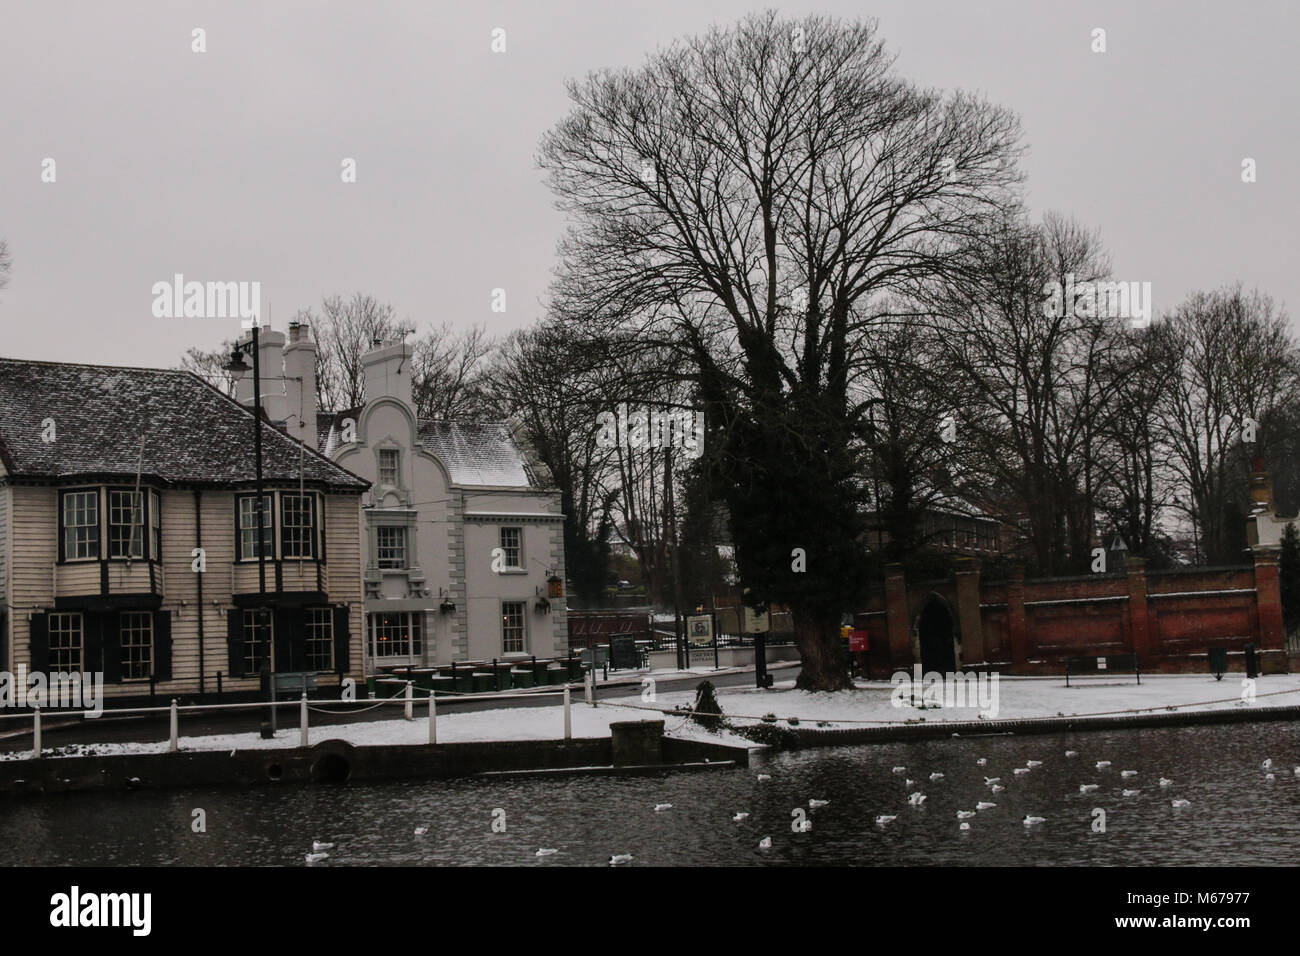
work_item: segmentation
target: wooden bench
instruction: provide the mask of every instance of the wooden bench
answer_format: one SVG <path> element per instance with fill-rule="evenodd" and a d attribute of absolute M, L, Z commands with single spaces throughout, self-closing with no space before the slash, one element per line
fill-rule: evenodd
<path fill-rule="evenodd" d="M 1141 683 L 1139 662 L 1136 654 L 1129 654 L 1077 657 L 1065 658 L 1066 676 L 1066 686 L 1070 687 L 1070 676 L 1072 671 L 1079 674 L 1097 674 L 1128 670 L 1132 671 L 1136 676 L 1137 685 Z"/>

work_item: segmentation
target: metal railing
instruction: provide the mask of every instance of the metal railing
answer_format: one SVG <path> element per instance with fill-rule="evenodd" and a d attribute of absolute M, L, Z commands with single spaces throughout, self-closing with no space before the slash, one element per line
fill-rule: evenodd
<path fill-rule="evenodd" d="M 181 712 L 216 712 L 261 709 L 272 710 L 296 706 L 299 710 L 299 747 L 309 747 L 309 710 L 332 714 L 347 713 L 310 706 L 306 692 L 297 700 L 270 701 L 224 704 L 196 704 L 180 705 L 174 697 L 167 707 L 130 707 L 99 710 L 59 710 L 54 713 L 61 717 L 79 717 L 91 719 L 136 714 L 169 714 L 169 753 L 179 750 L 179 725 Z M 477 700 L 535 699 L 539 697 L 563 696 L 564 739 L 571 739 L 571 684 L 566 683 L 554 690 L 525 693 L 493 693 L 459 694 L 454 692 L 430 690 L 427 695 L 429 744 L 436 743 L 437 698 L 470 697 Z M 405 720 L 414 720 L 414 682 L 407 680 L 402 694 L 377 700 L 328 700 L 329 705 L 360 705 L 366 710 L 387 705 L 403 706 Z M 31 714 L 0 714 L 0 720 L 31 720 L 33 740 L 32 757 L 39 758 L 42 753 L 42 711 L 40 705 L 34 705 Z M 596 707 L 593 676 L 590 672 L 584 676 L 584 695 L 586 703 Z"/>

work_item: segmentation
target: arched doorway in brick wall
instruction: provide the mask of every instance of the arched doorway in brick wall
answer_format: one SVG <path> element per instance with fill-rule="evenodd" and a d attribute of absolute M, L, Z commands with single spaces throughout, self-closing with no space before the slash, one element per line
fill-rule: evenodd
<path fill-rule="evenodd" d="M 932 593 L 926 600 L 917 619 L 916 630 L 923 673 L 936 672 L 943 674 L 956 672 L 956 630 L 952 614 L 945 600 L 937 594 Z"/>

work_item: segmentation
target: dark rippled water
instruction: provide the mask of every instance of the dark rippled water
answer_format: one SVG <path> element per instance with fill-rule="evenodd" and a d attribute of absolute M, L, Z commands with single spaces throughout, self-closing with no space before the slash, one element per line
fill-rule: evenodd
<path fill-rule="evenodd" d="M 27 796 L 0 800 L 0 865 L 302 865 L 313 838 L 337 843 L 325 865 L 604 865 L 612 853 L 632 853 L 635 865 L 1079 865 L 1295 864 L 1300 849 L 1300 723 L 1259 724 L 1025 737 L 993 737 L 755 755 L 749 770 L 662 774 L 650 777 L 576 777 L 216 790 Z M 928 798 L 920 809 L 908 806 L 904 777 L 890 770 L 903 764 Z M 970 820 L 972 830 L 961 832 L 955 814 L 980 800 L 998 803 Z M 815 824 L 810 833 L 791 832 L 794 808 L 802 808 Z M 207 833 L 191 832 L 194 808 L 206 810 Z M 1001 776 L 1007 792 L 991 796 L 983 776 Z M 1094 807 L 1106 810 L 1106 832 L 1093 832 Z M 1018 777 L 1011 769 L 1039 759 L 1044 765 Z M 1266 782 L 1260 762 L 1271 756 L 1276 780 Z M 504 811 L 505 832 L 493 832 L 494 810 Z M 1031 828 L 1021 822 L 1026 813 L 1047 818 Z M 885 828 L 873 823 L 878 814 L 897 814 Z M 1081 795 L 1080 783 L 1098 783 L 1099 791 Z M 555 856 L 535 858 L 538 847 L 556 848 Z M 740 810 L 751 814 L 742 824 L 730 820 Z M 1138 796 L 1121 797 L 1123 788 L 1141 788 Z M 1108 770 L 1094 769 L 1098 759 L 1114 762 Z M 1173 799 L 1189 799 L 1190 807 L 1174 809 Z M 654 813 L 655 803 L 672 803 L 673 809 Z M 773 839 L 770 851 L 757 847 L 764 836 Z M 810 811 L 809 798 L 831 801 Z M 1167 789 L 1157 786 L 1162 775 L 1175 781 Z M 1124 768 L 1140 773 L 1121 780 Z"/>

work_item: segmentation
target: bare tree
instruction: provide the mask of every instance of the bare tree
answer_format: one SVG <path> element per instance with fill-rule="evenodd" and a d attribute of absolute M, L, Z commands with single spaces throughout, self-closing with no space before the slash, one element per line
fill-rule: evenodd
<path fill-rule="evenodd" d="M 234 340 L 224 340 L 220 348 L 213 351 L 205 351 L 196 347 L 188 348 L 181 360 L 180 367 L 194 373 L 222 391 L 226 395 L 234 397 L 236 388 L 236 378 L 230 373 L 225 371 L 225 367 L 230 361 L 234 344 Z"/>
<path fill-rule="evenodd" d="M 380 302 L 371 295 L 358 292 L 348 299 L 335 295 L 322 299 L 319 315 L 309 309 L 299 310 L 294 319 L 311 324 L 317 345 L 317 387 L 320 409 L 337 410 L 356 408 L 364 403 L 364 378 L 361 358 L 378 343 L 386 343 L 398 339 L 404 331 L 399 325 L 393 305 Z"/>
<path fill-rule="evenodd" d="M 986 447 L 983 462 L 995 483 L 1014 489 L 1027 517 L 1025 523 L 1036 569 L 1045 575 L 1087 568 L 1094 533 L 1102 416 L 1109 399 L 1102 371 L 1110 355 L 1124 346 L 1122 321 L 1098 314 L 1091 299 L 1085 307 L 1082 289 L 1106 276 L 1110 268 L 1097 236 L 1072 221 L 1049 213 L 1040 225 L 1030 225 L 1013 212 L 969 248 L 963 272 L 942 284 L 930 300 L 941 322 L 947 355 L 977 399 L 965 423 Z M 1059 299 L 1047 294 L 1054 282 L 1060 290 Z M 1080 295 L 1068 295 L 1069 286 L 1078 285 Z"/>
<path fill-rule="evenodd" d="M 598 445 L 596 424 L 603 400 L 590 389 L 584 366 L 576 360 L 562 334 L 547 324 L 509 336 L 490 359 L 481 383 L 493 416 L 515 421 L 520 439 L 546 468 L 560 495 L 565 521 L 565 552 L 568 577 L 580 599 L 595 602 L 603 590 L 609 559 L 609 541 L 613 525 L 612 512 L 615 493 L 605 487 L 603 478 L 610 451 Z"/>
<path fill-rule="evenodd" d="M 543 140 L 540 157 L 563 209 L 572 217 L 553 305 L 585 349 L 593 339 L 672 356 L 660 375 L 692 380 L 715 435 L 727 443 L 718 461 L 742 579 L 756 599 L 790 605 L 802 661 L 800 687 L 831 690 L 849 686 L 839 649 L 838 624 L 864 590 L 859 449 L 849 391 L 854 341 L 869 330 L 854 315 L 871 297 L 901 290 L 951 268 L 953 247 L 996 210 L 1014 202 L 1019 131 L 1015 117 L 976 98 L 917 89 L 896 76 L 873 23 L 812 18 L 783 22 L 771 11 L 670 47 L 639 70 L 597 74 L 569 87 L 573 110 Z"/>
<path fill-rule="evenodd" d="M 1285 312 L 1268 296 L 1256 290 L 1247 292 L 1238 284 L 1218 291 L 1193 293 L 1163 322 L 1162 334 L 1168 335 L 1166 375 L 1172 384 L 1159 408 L 1163 436 L 1172 450 L 1170 462 L 1190 498 L 1208 560 L 1212 563 L 1235 563 L 1240 557 L 1228 524 L 1232 501 L 1247 478 L 1244 467 L 1233 462 L 1233 449 L 1254 434 L 1256 455 L 1262 455 L 1269 440 L 1268 422 L 1273 411 L 1295 399 L 1299 361 Z"/>
<path fill-rule="evenodd" d="M 412 369 L 413 398 L 420 418 L 452 420 L 479 418 L 485 411 L 482 377 L 487 359 L 495 346 L 482 325 L 476 325 L 457 333 L 446 323 L 428 331 L 414 342 Z"/>

